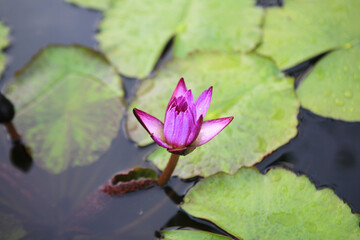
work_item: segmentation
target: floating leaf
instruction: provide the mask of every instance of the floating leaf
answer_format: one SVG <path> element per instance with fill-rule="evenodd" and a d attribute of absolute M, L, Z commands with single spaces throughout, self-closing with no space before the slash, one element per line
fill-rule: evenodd
<path fill-rule="evenodd" d="M 344 45 L 360 41 L 360 29 L 358 25 L 360 21 L 360 16 L 359 12 L 360 6 L 360 1 L 348 0 L 330 0 L 326 1 L 320 0 L 285 0 L 283 8 L 269 8 L 266 14 L 264 26 L 264 39 L 262 44 L 258 50 L 261 53 L 272 57 L 281 69 L 288 68 L 317 55 Z"/>
<path fill-rule="evenodd" d="M 77 46 L 51 46 L 44 49 L 32 59 L 32 61 L 16 74 L 14 83 L 9 86 L 7 93 L 9 97 L 13 102 L 17 111 L 15 123 L 22 133 L 33 152 L 34 159 L 40 166 L 57 174 L 71 166 L 80 166 L 89 164 L 99 159 L 99 156 L 105 152 L 111 144 L 111 140 L 116 136 L 123 115 L 124 105 L 122 98 L 121 79 L 102 55 L 88 48 Z"/>
<path fill-rule="evenodd" d="M 109 8 L 111 4 L 112 0 L 66 0 L 67 2 L 75 4 L 86 8 L 90 8 L 100 10 L 105 10 Z"/>
<path fill-rule="evenodd" d="M 9 45 L 9 41 L 8 37 L 9 33 L 9 28 L 7 28 L 0 20 L 0 77 L 4 69 L 6 63 L 6 59 L 4 54 L 1 51 L 6 47 Z"/>
<path fill-rule="evenodd" d="M 360 100 L 360 46 L 358 45 L 348 49 L 342 49 L 331 53 L 323 58 L 303 81 L 300 85 L 297 90 L 302 106 L 320 115 L 337 119 L 349 121 L 360 121 L 360 110 L 359 106 Z"/>
<path fill-rule="evenodd" d="M 157 179 L 157 173 L 153 169 L 137 167 L 132 169 L 115 174 L 106 185 L 102 187 L 102 191 L 106 193 L 111 195 L 118 194 L 124 194 L 130 192 L 132 192 L 149 187 L 155 183 Z"/>
<path fill-rule="evenodd" d="M 108 11 L 104 12 L 104 18 L 100 26 L 100 32 L 97 36 L 101 47 L 116 67 L 124 74 L 130 76 L 144 77 L 148 75 L 154 67 L 166 44 L 175 33 L 177 25 L 180 21 L 189 2 L 188 0 L 160 0 L 156 1 L 150 0 L 137 1 L 129 0 L 115 1 L 113 5 Z"/>
<path fill-rule="evenodd" d="M 185 57 L 189 52 L 200 51 L 206 51 L 231 52 L 248 51 L 252 49 L 260 42 L 261 34 L 260 24 L 263 14 L 263 10 L 254 6 L 255 2 L 252 0 L 245 0 L 241 1 L 235 0 L 193 0 L 188 8 L 188 11 L 183 21 L 179 26 L 178 30 L 178 34 L 175 39 L 174 48 L 174 56 Z"/>
<path fill-rule="evenodd" d="M 259 161 L 266 155 L 287 142 L 296 135 L 297 115 L 299 104 L 296 98 L 292 79 L 284 77 L 271 60 L 254 54 L 247 55 L 235 54 L 212 54 L 193 54 L 184 59 L 178 59 L 166 65 L 164 69 L 160 71 L 154 79 L 149 79 L 142 82 L 137 92 L 137 97 L 131 105 L 129 109 L 127 124 L 129 136 L 140 145 L 150 144 L 152 140 L 130 111 L 134 106 L 162 120 L 170 97 L 180 77 L 185 78 L 188 88 L 193 90 L 194 96 L 198 96 L 205 89 L 214 86 L 212 101 L 206 117 L 212 119 L 221 117 L 234 116 L 232 123 L 207 144 L 198 148 L 193 152 L 185 157 L 181 158 L 174 173 L 183 178 L 187 178 L 199 175 L 208 176 L 220 171 L 233 173 L 242 166 L 249 166 Z M 160 169 L 164 169 L 169 157 L 169 152 L 160 148 L 149 157 Z"/>
<path fill-rule="evenodd" d="M 315 186 L 304 176 L 297 176 L 292 172 L 282 169 L 271 170 L 265 175 L 260 174 L 255 168 L 242 168 L 233 176 L 221 173 L 201 181 L 186 194 L 182 208 L 195 217 L 210 220 L 226 231 L 235 236 L 244 239 L 285 239 L 289 240 L 298 239 L 326 239 L 330 240 L 345 239 L 351 240 L 360 239 L 359 216 L 351 213 L 349 206 L 345 204 L 329 189 L 316 190 Z"/>
<path fill-rule="evenodd" d="M 26 231 L 23 228 L 20 221 L 13 215 L 0 212 L 0 239 L 3 240 L 16 240 L 21 239 L 26 235 Z"/>
<path fill-rule="evenodd" d="M 168 231 L 162 231 L 162 233 L 166 236 L 162 239 L 165 240 L 187 240 L 191 239 L 202 240 L 228 240 L 232 239 L 225 236 L 224 236 L 208 232 L 201 231 L 183 230 L 172 230 Z"/>
<path fill-rule="evenodd" d="M 103 50 L 123 74 L 130 76 L 145 77 L 151 72 L 168 41 L 175 35 L 174 52 L 175 56 L 184 56 L 188 53 L 196 50 L 229 52 L 236 51 L 249 51 L 259 42 L 261 37 L 260 24 L 263 13 L 262 9 L 255 7 L 254 0 L 245 0 L 241 1 L 233 0 L 160 0 L 156 1 L 148 0 L 139 1 L 125 0 L 123 1 L 115 1 L 112 7 L 104 13 L 104 19 L 100 26 L 100 32 L 97 37 Z"/>

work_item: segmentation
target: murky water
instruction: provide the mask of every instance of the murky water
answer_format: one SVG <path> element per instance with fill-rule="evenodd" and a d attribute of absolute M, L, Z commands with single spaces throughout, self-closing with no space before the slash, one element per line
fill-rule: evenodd
<path fill-rule="evenodd" d="M 25 230 L 29 233 L 24 239 L 118 239 L 155 239 L 156 232 L 165 227 L 189 227 L 222 233 L 220 229 L 204 221 L 195 219 L 189 216 L 177 207 L 187 189 L 192 186 L 195 180 L 186 182 L 176 178 L 171 179 L 169 187 L 163 188 L 155 187 L 122 196 L 110 197 L 99 193 L 98 187 L 102 185 L 116 172 L 136 166 L 152 166 L 143 159 L 156 147 L 139 148 L 125 137 L 122 123 L 118 136 L 114 139 L 110 148 L 97 162 L 89 166 L 72 168 L 58 175 L 53 175 L 33 165 L 29 173 L 23 173 L 11 164 L 9 154 L 11 147 L 6 131 L 0 131 L 0 212 L 12 215 L 20 220 Z M 258 167 L 263 171 L 273 166 L 281 166 L 309 176 L 318 187 L 328 186 L 333 188 L 340 198 L 349 203 L 355 213 L 360 211 L 360 123 L 348 123 L 319 117 L 301 108 L 299 115 L 300 124 L 298 136 L 266 158 Z M 5 51 L 11 60 L 0 82 L 2 87 L 12 79 L 13 73 L 24 65 L 41 48 L 51 43 L 71 44 L 76 43 L 89 46 L 96 49 L 98 45 L 94 38 L 96 25 L 102 16 L 99 12 L 79 8 L 59 0 L 0 0 L 0 19 L 11 27 L 12 45 Z M 314 59 L 286 72 L 297 77 L 302 75 L 318 59 Z M 133 96 L 136 80 L 124 79 L 127 101 Z"/>

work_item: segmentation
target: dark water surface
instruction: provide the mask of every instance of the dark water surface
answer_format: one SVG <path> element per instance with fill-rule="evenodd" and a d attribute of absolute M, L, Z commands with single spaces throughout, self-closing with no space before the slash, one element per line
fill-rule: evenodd
<path fill-rule="evenodd" d="M 127 139 L 122 122 L 119 133 L 113 141 L 109 150 L 95 163 L 89 166 L 72 168 L 58 175 L 53 175 L 33 165 L 29 173 L 24 173 L 12 166 L 9 159 L 10 144 L 5 131 L 0 131 L 0 212 L 11 214 L 20 219 L 25 230 L 29 233 L 24 239 L 128 239 L 136 240 L 145 239 L 155 239 L 156 232 L 165 227 L 188 227 L 223 233 L 219 229 L 205 221 L 194 219 L 178 208 L 186 191 L 197 180 L 185 182 L 173 177 L 168 187 L 163 188 L 155 187 L 122 196 L 110 197 L 100 193 L 98 187 L 105 183 L 116 172 L 136 166 L 153 167 L 143 159 L 156 147 L 139 148 Z M 320 117 L 302 108 L 299 114 L 298 136 L 277 150 L 256 166 L 264 172 L 270 167 L 277 166 L 285 167 L 307 175 L 319 187 L 332 187 L 340 198 L 349 203 L 354 212 L 360 212 L 360 123 L 348 123 Z M 97 48 L 98 44 L 94 38 L 96 27 L 102 16 L 100 12 L 83 9 L 59 0 L 0 0 L 0 20 L 11 28 L 12 45 L 5 51 L 10 60 L 0 83 L 2 87 L 12 79 L 14 72 L 25 64 L 41 48 L 51 43 L 71 44 L 75 43 Z M 290 75 L 299 77 L 316 62 L 317 58 L 285 72 Z M 133 96 L 137 80 L 124 79 L 127 101 Z"/>

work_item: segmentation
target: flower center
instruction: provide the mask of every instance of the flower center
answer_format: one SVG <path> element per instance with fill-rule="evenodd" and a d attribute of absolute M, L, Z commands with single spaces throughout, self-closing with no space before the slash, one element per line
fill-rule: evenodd
<path fill-rule="evenodd" d="M 181 96 L 182 97 L 175 98 L 169 109 L 170 109 L 174 108 L 176 113 L 177 113 L 178 116 L 181 112 L 184 112 L 188 110 L 188 104 L 185 98 Z"/>

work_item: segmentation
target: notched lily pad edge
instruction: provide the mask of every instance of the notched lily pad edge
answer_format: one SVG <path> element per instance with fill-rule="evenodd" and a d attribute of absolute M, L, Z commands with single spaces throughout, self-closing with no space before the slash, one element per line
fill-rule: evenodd
<path fill-rule="evenodd" d="M 352 42 L 346 43 L 326 50 L 322 52 L 316 53 L 315 53 L 310 57 L 301 61 L 294 65 L 285 67 L 282 70 L 279 65 L 271 55 L 267 55 L 259 51 L 258 50 L 263 42 L 263 34 L 260 42 L 253 51 L 254 53 L 258 54 L 258 55 L 269 59 L 273 62 L 274 62 L 277 68 L 288 76 L 288 72 L 294 71 L 299 68 L 303 65 L 310 61 L 314 60 L 313 65 L 316 65 L 322 59 L 327 55 L 335 51 L 343 49 L 347 49 L 360 44 L 360 40 L 355 40 Z M 262 34 L 263 32 L 263 24 L 262 26 Z M 266 17 L 265 15 L 264 20 L 265 22 Z"/>

